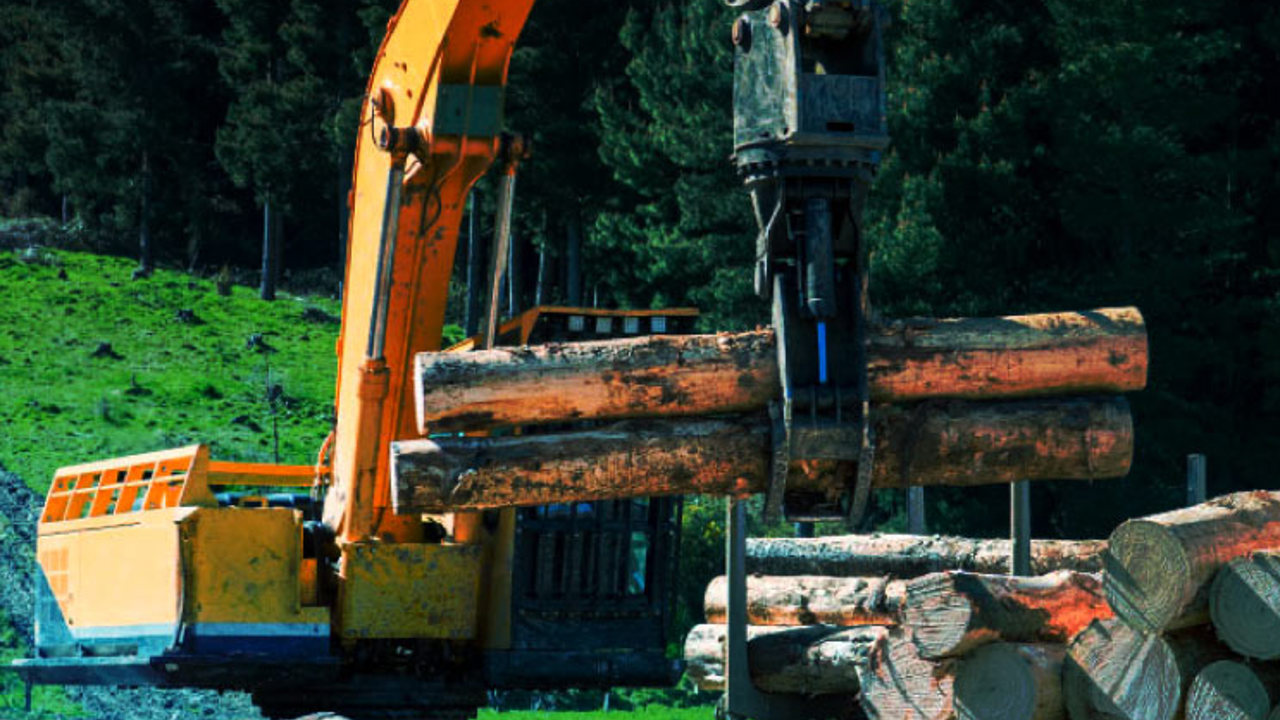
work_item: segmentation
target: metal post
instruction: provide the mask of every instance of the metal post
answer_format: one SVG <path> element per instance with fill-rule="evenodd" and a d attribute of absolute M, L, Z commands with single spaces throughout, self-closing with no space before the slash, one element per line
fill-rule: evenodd
<path fill-rule="evenodd" d="M 1030 576 L 1031 572 L 1030 482 L 1025 480 L 1011 483 L 1011 574 L 1021 576 Z"/>
<path fill-rule="evenodd" d="M 728 720 L 807 720 L 823 718 L 842 717 L 847 709 L 847 700 L 837 695 L 811 697 L 763 693 L 756 688 L 751 679 L 748 662 L 746 567 L 746 499 L 730 497 L 727 502 L 726 533 L 726 574 L 728 579 L 724 716 Z"/>
<path fill-rule="evenodd" d="M 33 683 L 29 677 L 24 677 L 24 707 L 26 712 L 31 712 L 33 704 Z"/>
<path fill-rule="evenodd" d="M 1187 505 L 1195 505 L 1207 501 L 1207 459 L 1205 455 L 1197 453 L 1187 455 Z"/>
<path fill-rule="evenodd" d="M 815 531 L 814 522 L 801 521 L 794 523 L 795 538 L 813 538 Z"/>
<path fill-rule="evenodd" d="M 481 348 L 486 349 L 494 347 L 500 318 L 501 286 L 508 254 L 508 244 L 510 239 L 511 221 L 515 192 L 516 176 L 513 164 L 509 171 L 503 174 L 499 180 L 498 201 L 498 213 L 488 259 L 487 290 L 485 297 L 485 311 L 481 318 Z"/>
<path fill-rule="evenodd" d="M 912 486 L 907 488 L 906 494 L 907 506 L 907 520 L 908 534 L 922 535 L 927 533 L 924 498 L 924 488 L 920 486 Z"/>

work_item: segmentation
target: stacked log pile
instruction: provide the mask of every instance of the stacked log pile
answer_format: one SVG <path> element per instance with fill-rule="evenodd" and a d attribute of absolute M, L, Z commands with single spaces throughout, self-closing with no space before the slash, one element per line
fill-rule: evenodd
<path fill-rule="evenodd" d="M 1122 523 L 1106 543 L 1061 541 L 1036 545 L 1037 577 L 1013 577 L 982 561 L 984 541 L 937 537 L 877 536 L 758 540 L 748 545 L 749 662 L 753 681 L 761 691 L 841 696 L 868 717 L 882 720 L 1021 719 L 1038 720 L 1280 720 L 1280 491 L 1230 494 L 1200 505 Z M 705 600 L 707 622 L 690 635 L 685 650 L 689 674 L 705 689 L 723 688 L 727 586 L 723 577 L 710 583 Z"/>

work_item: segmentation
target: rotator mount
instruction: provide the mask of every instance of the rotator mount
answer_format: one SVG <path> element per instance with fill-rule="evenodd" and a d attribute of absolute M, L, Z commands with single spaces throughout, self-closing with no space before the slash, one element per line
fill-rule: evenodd
<path fill-rule="evenodd" d="M 740 14 L 734 24 L 734 161 L 751 197 L 757 224 L 755 291 L 772 302 L 772 323 L 777 335 L 782 394 L 770 410 L 774 423 L 773 471 L 766 501 L 766 515 L 773 519 L 784 509 L 792 520 L 861 519 L 868 498 L 874 445 L 870 426 L 866 353 L 869 306 L 867 290 L 867 248 L 863 226 L 863 205 L 881 155 L 888 144 L 882 30 L 886 17 L 881 6 L 869 0 L 727 0 Z M 833 460 L 838 471 L 849 479 L 847 494 L 839 499 L 800 495 L 786 490 L 793 460 Z"/>

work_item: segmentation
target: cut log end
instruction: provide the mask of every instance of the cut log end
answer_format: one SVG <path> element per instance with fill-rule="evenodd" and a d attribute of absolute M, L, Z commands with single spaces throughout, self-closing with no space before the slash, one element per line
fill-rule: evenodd
<path fill-rule="evenodd" d="M 966 656 L 958 664 L 955 680 L 955 708 L 958 720 L 1059 720 L 1064 717 L 1061 682 L 1061 670 L 1065 651 L 1061 646 L 996 643 L 982 647 Z"/>
<path fill-rule="evenodd" d="M 869 717 L 887 720 L 893 718 L 910 718 L 914 720 L 949 720 L 954 717 L 954 660 L 932 662 L 921 658 L 908 633 L 901 630 L 889 630 L 885 642 L 875 645 L 860 673 L 862 688 L 861 702 Z"/>
<path fill-rule="evenodd" d="M 1185 715 L 1186 720 L 1265 720 L 1270 706 L 1270 699 L 1266 688 L 1253 671 L 1241 663 L 1227 660 L 1211 663 L 1197 674 L 1188 692 Z"/>
<path fill-rule="evenodd" d="M 1235 652 L 1254 659 L 1269 660 L 1280 658 L 1280 555 L 1269 553 L 1255 553 L 1252 557 L 1235 559 L 1218 572 L 1211 587 L 1209 601 L 1211 618 L 1219 638 Z"/>
<path fill-rule="evenodd" d="M 1143 631 L 1152 632 L 1191 626 L 1209 621 L 1208 587 L 1215 573 L 1231 560 L 1280 545 L 1280 493 L 1253 490 L 1219 497 L 1209 502 L 1123 523 L 1111 536 L 1106 561 L 1105 595 L 1119 617 Z"/>
<path fill-rule="evenodd" d="M 1063 673 L 1063 688 L 1068 712 L 1072 720 L 1169 720 L 1177 710 L 1181 696 L 1181 675 L 1172 649 L 1159 635 L 1139 633 L 1117 619 L 1094 622 L 1076 637 L 1069 647 Z"/>

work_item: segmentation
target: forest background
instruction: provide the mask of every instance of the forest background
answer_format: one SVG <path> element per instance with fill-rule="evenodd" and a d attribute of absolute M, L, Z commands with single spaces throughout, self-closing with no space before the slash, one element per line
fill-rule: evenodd
<path fill-rule="evenodd" d="M 1280 460 L 1280 5 L 1242 0 L 903 0 L 891 6 L 889 74 L 892 146 L 867 207 L 873 245 L 873 301 L 883 314 L 979 315 L 1137 304 L 1148 319 L 1152 356 L 1149 388 L 1132 399 L 1138 442 L 1134 471 L 1126 481 L 1038 484 L 1033 495 L 1034 533 L 1046 537 L 1105 537 L 1120 520 L 1180 504 L 1186 454 L 1208 454 L 1211 493 L 1280 486 L 1272 473 Z M 272 295 L 277 272 L 295 289 L 334 294 L 346 240 L 346 198 L 364 81 L 396 0 L 0 0 L 0 217 L 37 219 L 58 242 L 137 259 L 144 272 L 159 265 L 209 277 L 228 267 Z M 505 124 L 532 137 L 536 155 L 521 168 L 515 227 L 518 262 L 507 303 L 565 302 L 614 307 L 699 306 L 705 329 L 739 329 L 767 323 L 767 308 L 749 292 L 755 221 L 731 165 L 731 11 L 713 0 L 539 0 L 512 63 Z M 994 488 L 929 492 L 930 530 L 991 536 L 1007 530 L 1007 490 Z M 474 231 L 487 238 L 493 219 L 491 186 L 483 181 L 475 193 Z M 890 528 L 902 514 L 900 497 L 882 496 L 870 523 Z M 716 519 L 707 511 L 699 531 L 714 536 Z M 691 564 L 716 562 L 713 542 Z M 454 302 L 449 317 L 461 324 L 461 302 Z"/>

